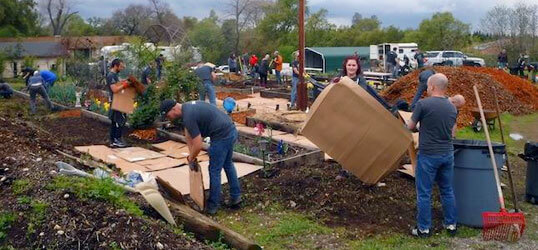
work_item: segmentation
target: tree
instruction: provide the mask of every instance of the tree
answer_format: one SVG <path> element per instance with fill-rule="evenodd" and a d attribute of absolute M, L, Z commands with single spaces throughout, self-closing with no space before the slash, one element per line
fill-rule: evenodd
<path fill-rule="evenodd" d="M 73 15 L 75 16 L 71 17 L 66 27 L 66 31 L 63 33 L 67 36 L 87 36 L 96 35 L 97 31 L 79 15 Z"/>
<path fill-rule="evenodd" d="M 509 19 L 510 21 L 511 10 L 507 6 L 503 5 L 498 5 L 493 8 L 487 12 L 485 16 L 481 19 L 480 26 L 481 30 L 486 33 L 500 37 L 504 37 L 510 29 L 510 24 Z"/>
<path fill-rule="evenodd" d="M 199 48 L 202 55 L 203 60 L 215 63 L 225 58 L 225 54 L 223 53 L 222 48 L 225 43 L 221 28 L 217 24 L 216 20 L 212 17 L 208 17 L 199 22 L 189 33 L 189 38 L 193 45 Z"/>
<path fill-rule="evenodd" d="M 73 11 L 74 2 L 69 0 L 43 0 L 44 6 L 48 15 L 50 23 L 52 27 L 53 31 L 53 35 L 61 35 L 65 25 L 74 15 L 78 14 L 78 11 Z"/>
<path fill-rule="evenodd" d="M 35 8 L 36 4 L 33 0 L 0 0 L 0 21 L 0 37 L 30 36 L 38 34 L 40 29 L 38 15 L 34 8 Z"/>
<path fill-rule="evenodd" d="M 355 12 L 352 18 L 352 26 L 356 24 L 362 19 L 362 15 L 360 13 L 356 12 Z"/>
<path fill-rule="evenodd" d="M 127 35 L 142 35 L 145 30 L 150 22 L 150 17 L 152 10 L 147 6 L 136 4 L 131 4 L 124 9 L 114 12 L 111 19 L 112 24 L 118 29 Z"/>
<path fill-rule="evenodd" d="M 469 44 L 470 38 L 470 26 L 454 18 L 450 12 L 444 12 L 440 13 L 435 13 L 430 19 L 426 19 L 421 22 L 418 30 L 419 34 L 418 41 L 423 50 L 447 50 L 460 49 Z"/>
<path fill-rule="evenodd" d="M 252 14 L 255 10 L 254 0 L 228 0 L 228 13 L 233 17 L 234 23 L 235 35 L 234 40 L 234 52 L 239 55 L 239 49 L 240 35 L 243 30 L 246 29 L 251 20 Z"/>

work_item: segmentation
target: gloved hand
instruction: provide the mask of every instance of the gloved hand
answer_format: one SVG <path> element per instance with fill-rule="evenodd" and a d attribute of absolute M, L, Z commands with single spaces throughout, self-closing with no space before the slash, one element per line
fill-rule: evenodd
<path fill-rule="evenodd" d="M 200 167 L 196 158 L 194 160 L 190 161 L 189 162 L 189 168 L 194 171 L 196 171 L 196 172 L 200 170 Z"/>

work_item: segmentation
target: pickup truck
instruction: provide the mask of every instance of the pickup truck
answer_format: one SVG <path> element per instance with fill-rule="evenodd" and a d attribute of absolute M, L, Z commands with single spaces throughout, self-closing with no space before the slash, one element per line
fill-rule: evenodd
<path fill-rule="evenodd" d="M 463 66 L 461 65 L 468 66 L 485 66 L 485 62 L 484 59 L 475 57 L 470 57 L 459 51 L 427 51 L 425 54 L 425 61 L 424 65 L 427 66 Z"/>

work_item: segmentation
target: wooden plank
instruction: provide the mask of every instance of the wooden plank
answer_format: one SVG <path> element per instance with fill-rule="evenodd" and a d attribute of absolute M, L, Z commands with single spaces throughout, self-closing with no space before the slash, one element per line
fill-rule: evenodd
<path fill-rule="evenodd" d="M 193 170 L 189 168 L 189 175 L 190 191 L 190 195 L 194 202 L 197 204 L 202 212 L 205 208 L 205 201 L 204 182 L 203 178 L 202 169 L 201 168 L 194 170 Z"/>

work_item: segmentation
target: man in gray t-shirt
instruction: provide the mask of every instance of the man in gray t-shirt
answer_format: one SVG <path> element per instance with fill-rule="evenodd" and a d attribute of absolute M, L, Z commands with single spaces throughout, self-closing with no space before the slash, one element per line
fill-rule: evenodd
<path fill-rule="evenodd" d="M 200 62 L 197 67 L 194 71 L 197 76 L 202 80 L 202 84 L 199 87 L 199 100 L 205 101 L 207 95 L 211 104 L 216 105 L 216 95 L 213 83 L 216 79 L 216 75 L 213 68 Z"/>
<path fill-rule="evenodd" d="M 208 201 L 207 212 L 210 214 L 215 214 L 220 206 L 221 194 L 221 171 L 224 169 L 229 183 L 231 200 L 229 205 L 233 208 L 238 208 L 241 201 L 241 195 L 240 186 L 232 159 L 234 144 L 237 139 L 237 131 L 230 117 L 220 110 L 214 105 L 199 101 L 192 101 L 181 104 L 169 99 L 163 101 L 160 108 L 161 114 L 170 120 L 179 119 L 183 120 L 189 153 L 187 160 L 190 165 L 194 164 L 199 153 L 202 149 L 202 138 L 206 137 L 210 137 L 209 157 L 210 195 Z"/>
<path fill-rule="evenodd" d="M 419 237 L 427 237 L 431 235 L 431 195 L 434 182 L 437 182 L 440 192 L 444 215 L 444 224 L 449 234 L 454 235 L 456 232 L 456 207 L 453 189 L 453 171 L 454 161 L 452 139 L 452 131 L 456 122 L 457 112 L 455 106 L 450 102 L 446 96 L 446 92 L 448 85 L 448 80 L 445 75 L 438 73 L 429 77 L 427 84 L 427 92 L 430 97 L 418 101 L 411 118 L 407 125 L 409 129 L 416 130 L 418 122 L 420 124 L 419 135 L 419 148 L 415 173 L 415 180 L 417 195 L 417 226 L 412 230 L 412 234 Z"/>

